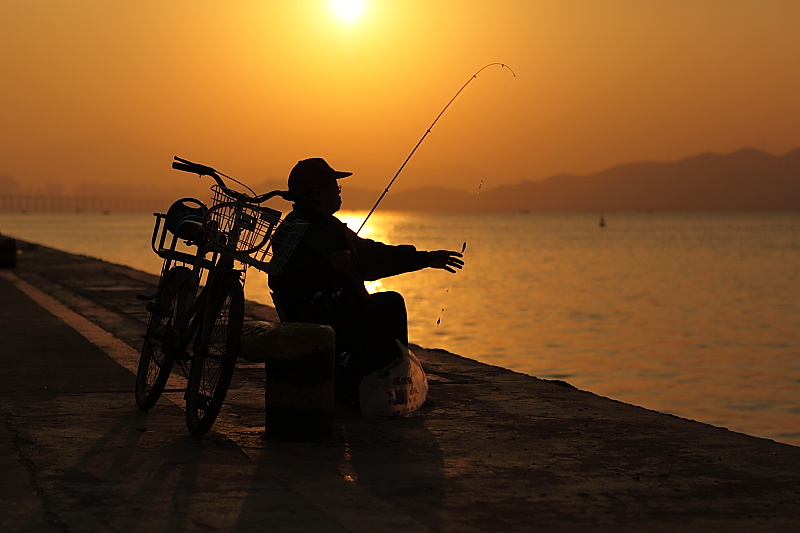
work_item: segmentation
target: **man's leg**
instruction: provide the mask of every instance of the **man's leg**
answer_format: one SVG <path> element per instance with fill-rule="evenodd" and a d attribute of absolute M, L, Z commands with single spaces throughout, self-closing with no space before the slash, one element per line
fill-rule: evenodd
<path fill-rule="evenodd" d="M 407 313 L 405 303 L 401 294 L 393 291 L 371 294 L 367 300 L 367 326 L 372 334 L 374 341 L 379 343 L 384 342 L 388 337 L 394 345 L 394 339 L 400 340 L 406 347 L 408 343 Z"/>
<path fill-rule="evenodd" d="M 356 342 L 344 361 L 337 365 L 337 391 L 340 397 L 357 405 L 358 397 L 358 388 L 361 378 L 386 366 L 402 355 L 395 339 L 407 346 L 408 342 L 407 317 L 404 299 L 399 293 L 390 291 L 369 295 L 358 325 L 355 329 Z"/>

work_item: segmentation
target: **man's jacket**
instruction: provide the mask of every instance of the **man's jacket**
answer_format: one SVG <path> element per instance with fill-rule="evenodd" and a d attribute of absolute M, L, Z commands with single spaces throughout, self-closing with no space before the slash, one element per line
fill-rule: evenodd
<path fill-rule="evenodd" d="M 330 323 L 333 316 L 357 308 L 367 295 L 364 282 L 422 269 L 428 266 L 427 252 L 421 251 L 410 245 L 389 245 L 360 237 L 334 216 L 326 216 L 295 203 L 294 210 L 286 216 L 284 224 L 300 219 L 309 223 L 303 236 L 283 268 L 280 275 L 269 275 L 269 286 L 273 293 L 273 298 L 282 320 Z M 349 267 L 341 272 L 337 271 L 331 259 L 332 253 L 350 251 Z M 280 227 L 275 235 L 274 246 L 280 246 Z"/>

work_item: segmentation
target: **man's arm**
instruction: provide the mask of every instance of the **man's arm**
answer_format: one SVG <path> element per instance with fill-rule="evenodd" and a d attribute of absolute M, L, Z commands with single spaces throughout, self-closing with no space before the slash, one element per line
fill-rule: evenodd
<path fill-rule="evenodd" d="M 443 269 L 453 273 L 458 269 L 462 268 L 464 263 L 459 252 L 443 250 L 429 252 L 425 251 L 418 251 L 413 245 L 390 245 L 354 236 L 354 240 L 362 263 L 364 278 L 368 280 L 375 280 L 403 273 L 417 271 L 428 267 Z"/>

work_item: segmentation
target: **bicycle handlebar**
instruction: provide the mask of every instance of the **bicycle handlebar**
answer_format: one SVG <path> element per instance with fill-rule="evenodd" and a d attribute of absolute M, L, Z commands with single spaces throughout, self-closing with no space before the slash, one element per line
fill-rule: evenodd
<path fill-rule="evenodd" d="M 171 164 L 173 169 L 196 174 L 200 177 L 206 175 L 212 177 L 216 182 L 226 193 L 235 198 L 246 203 L 255 204 L 260 204 L 274 197 L 278 196 L 288 201 L 295 201 L 299 198 L 296 194 L 289 191 L 274 190 L 257 196 L 252 196 L 230 189 L 216 170 L 211 167 L 186 160 L 176 156 L 174 156 L 175 161 Z"/>

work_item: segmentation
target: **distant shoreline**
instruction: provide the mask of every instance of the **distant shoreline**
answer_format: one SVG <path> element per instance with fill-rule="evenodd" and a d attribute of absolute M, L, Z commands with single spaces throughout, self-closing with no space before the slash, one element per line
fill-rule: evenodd
<path fill-rule="evenodd" d="M 390 191 L 379 206 L 384 210 L 455 212 L 565 212 L 736 211 L 800 211 L 800 149 L 779 156 L 753 149 L 743 149 L 727 155 L 707 153 L 672 162 L 643 162 L 623 164 L 589 175 L 556 175 L 540 181 L 525 180 L 512 184 L 493 186 L 491 177 L 476 183 L 474 193 L 440 186 Z M 7 175 L 0 188 L 0 211 L 49 209 L 70 211 L 83 210 L 113 211 L 118 210 L 163 210 L 176 198 L 195 195 L 205 202 L 208 197 L 208 189 L 196 181 L 177 187 L 173 182 L 169 188 L 84 185 L 79 187 L 80 193 L 73 196 L 25 189 Z M 370 209 L 380 195 L 380 191 L 363 189 L 348 183 L 342 191 L 345 208 L 355 210 Z M 285 181 L 271 180 L 252 185 L 256 191 L 262 191 L 285 188 Z"/>

